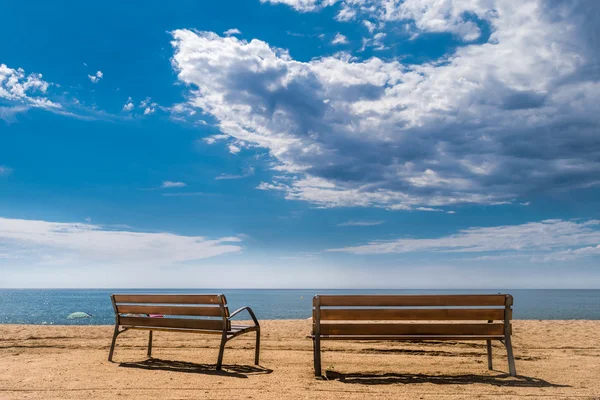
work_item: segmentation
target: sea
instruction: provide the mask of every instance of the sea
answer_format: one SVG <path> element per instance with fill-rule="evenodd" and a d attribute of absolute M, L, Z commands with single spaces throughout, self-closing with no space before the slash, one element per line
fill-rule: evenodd
<path fill-rule="evenodd" d="M 130 293 L 225 294 L 231 311 L 246 305 L 252 308 L 259 319 L 305 319 L 311 316 L 312 297 L 316 294 L 475 294 L 508 293 L 514 296 L 513 319 L 542 320 L 556 320 L 573 319 L 600 320 L 600 290 L 569 290 L 505 289 L 483 290 L 414 290 L 300 289 L 162 289 L 158 290 L 138 289 L 0 289 L 0 323 L 5 324 L 74 325 L 107 325 L 114 324 L 114 314 L 109 296 L 114 293 Z M 88 318 L 68 319 L 69 315 L 76 312 L 84 312 L 92 316 Z"/>

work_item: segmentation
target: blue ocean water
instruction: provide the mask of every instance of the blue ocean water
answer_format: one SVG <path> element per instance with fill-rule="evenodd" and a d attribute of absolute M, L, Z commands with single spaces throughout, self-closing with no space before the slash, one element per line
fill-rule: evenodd
<path fill-rule="evenodd" d="M 182 290 L 114 289 L 61 290 L 13 289 L 0 289 L 0 323 L 9 324 L 97 325 L 114 324 L 114 315 L 109 295 L 114 293 L 222 293 L 226 295 L 231 310 L 246 305 L 251 306 L 259 319 L 302 319 L 311 317 L 312 297 L 316 294 L 393 294 L 510 293 L 515 297 L 514 318 L 546 320 L 559 319 L 577 319 L 600 320 L 600 290 L 423 290 L 333 290 L 311 289 L 206 289 L 197 290 L 189 289 Z M 81 311 L 91 314 L 92 318 L 70 320 L 66 317 L 72 313 Z"/>

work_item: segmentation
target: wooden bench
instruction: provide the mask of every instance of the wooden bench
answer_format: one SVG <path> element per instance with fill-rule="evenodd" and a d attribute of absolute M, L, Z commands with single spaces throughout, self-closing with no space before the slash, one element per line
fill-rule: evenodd
<path fill-rule="evenodd" d="M 510 376 L 516 376 L 516 372 L 511 341 L 511 327 L 513 296 L 506 294 L 496 295 L 316 295 L 313 300 L 313 317 L 312 334 L 314 353 L 314 366 L 315 376 L 321 376 L 321 340 L 393 340 L 398 341 L 445 340 L 457 341 L 470 340 L 486 340 L 487 346 L 488 369 L 492 370 L 492 340 L 500 340 L 507 349 Z M 399 323 L 389 321 L 405 321 Z"/>
<path fill-rule="evenodd" d="M 221 294 L 210 295 L 172 294 L 112 294 L 111 299 L 115 314 L 115 328 L 108 359 L 112 361 L 117 336 L 126 331 L 132 329 L 149 331 L 149 338 L 147 356 L 151 357 L 153 331 L 169 331 L 212 334 L 222 335 L 216 369 L 221 370 L 223 355 L 226 342 L 242 334 L 252 331 L 256 332 L 255 365 L 259 365 L 260 337 L 260 326 L 253 311 L 248 307 L 243 307 L 230 314 L 225 296 Z M 231 319 L 239 313 L 246 310 L 255 324 L 247 325 L 232 324 Z"/>

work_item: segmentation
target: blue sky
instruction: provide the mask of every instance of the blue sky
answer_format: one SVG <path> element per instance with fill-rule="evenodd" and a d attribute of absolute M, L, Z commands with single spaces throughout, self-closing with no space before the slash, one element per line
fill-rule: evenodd
<path fill-rule="evenodd" d="M 245 0 L 241 1 L 109 2 L 99 5 L 85 2 L 11 3 L 4 6 L 0 35 L 0 287 L 152 287 L 595 288 L 600 288 L 600 114 L 599 4 L 595 1 L 449 0 Z"/>

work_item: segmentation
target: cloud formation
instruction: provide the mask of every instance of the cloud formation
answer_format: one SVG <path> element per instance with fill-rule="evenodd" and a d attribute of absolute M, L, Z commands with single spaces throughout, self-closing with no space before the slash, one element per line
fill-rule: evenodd
<path fill-rule="evenodd" d="M 229 29 L 223 32 L 223 34 L 227 36 L 236 35 L 240 35 L 241 33 L 241 31 L 240 30 L 236 28 L 231 28 L 233 29 Z"/>
<path fill-rule="evenodd" d="M 161 188 L 182 188 L 187 186 L 187 184 L 183 182 L 171 181 L 163 181 L 161 185 Z"/>
<path fill-rule="evenodd" d="M 22 259 L 42 264 L 59 259 L 61 264 L 68 264 L 69 260 L 83 268 L 87 265 L 95 264 L 138 265 L 156 265 L 167 266 L 172 264 L 203 259 L 230 253 L 236 253 L 242 250 L 237 237 L 226 237 L 213 239 L 197 236 L 185 236 L 168 233 L 158 233 L 136 232 L 129 230 L 116 230 L 87 223 L 62 223 L 34 220 L 0 218 L 0 253 L 10 257 L 11 261 Z"/>
<path fill-rule="evenodd" d="M 343 53 L 302 62 L 292 59 L 288 52 L 256 39 L 247 41 L 206 32 L 174 30 L 174 66 L 182 83 L 189 85 L 188 104 L 213 116 L 222 133 L 231 138 L 230 151 L 235 154 L 243 147 L 260 147 L 268 149 L 280 178 L 260 184 L 259 189 L 280 191 L 287 199 L 307 201 L 321 207 L 372 206 L 394 209 L 430 208 L 461 203 L 497 204 L 539 192 L 591 187 L 600 184 L 600 116 L 593 106 L 600 102 L 600 79 L 597 13 L 600 3 L 593 1 L 517 1 L 484 0 L 472 2 L 392 1 L 381 18 L 403 15 L 428 32 L 454 31 L 468 41 L 474 36 L 465 15 L 475 15 L 489 23 L 491 34 L 486 44 L 466 44 L 435 62 L 411 65 L 397 60 L 369 59 L 361 61 Z M 333 1 L 280 1 L 305 12 L 335 3 Z M 347 5 L 359 6 L 359 1 L 345 1 Z"/>
<path fill-rule="evenodd" d="M 349 221 L 336 225 L 341 227 L 348 226 L 357 226 L 361 227 L 370 226 L 375 226 L 383 224 L 386 221 Z"/>
<path fill-rule="evenodd" d="M 133 110 L 134 106 L 133 102 L 131 97 L 128 97 L 128 99 L 124 106 L 122 110 L 126 112 L 129 112 Z"/>
<path fill-rule="evenodd" d="M 261 3 L 284 4 L 292 7 L 298 11 L 305 12 L 314 11 L 319 9 L 325 7 L 332 5 L 338 2 L 340 0 L 260 0 Z"/>
<path fill-rule="evenodd" d="M 241 179 L 252 176 L 254 175 L 255 171 L 254 167 L 249 167 L 241 174 L 222 174 L 216 177 L 215 176 L 215 180 L 232 180 Z"/>
<path fill-rule="evenodd" d="M 51 84 L 42 79 L 42 74 L 34 73 L 26 75 L 23 68 L 13 69 L 4 64 L 0 64 L 0 101 L 4 101 L 24 105 L 16 108 L 3 108 L 4 110 L 0 116 L 5 113 L 7 120 L 10 112 L 17 112 L 26 110 L 29 107 L 34 107 L 50 109 L 51 108 L 61 108 L 60 104 L 51 101 L 45 96 Z"/>
<path fill-rule="evenodd" d="M 339 33 L 337 33 L 331 43 L 335 45 L 336 44 L 347 44 L 348 42 L 348 41 L 347 37 Z"/>
<path fill-rule="evenodd" d="M 486 253 L 493 252 L 497 254 L 476 257 L 477 260 L 493 260 L 525 257 L 537 261 L 551 261 L 564 260 L 600 254 L 600 220 L 592 220 L 583 222 L 559 220 L 545 220 L 540 222 L 534 222 L 518 225 L 510 225 L 491 227 L 475 227 L 462 230 L 455 234 L 436 238 L 407 238 L 385 241 L 374 241 L 363 245 L 332 249 L 326 250 L 330 252 L 341 252 L 355 254 L 371 254 L 430 253 Z"/>
<path fill-rule="evenodd" d="M 88 75 L 88 77 L 92 83 L 97 83 L 103 78 L 103 74 L 102 71 L 97 71 L 96 74 L 92 75 Z"/>

